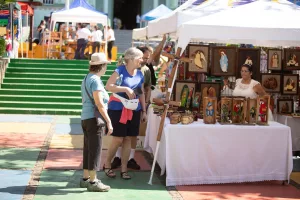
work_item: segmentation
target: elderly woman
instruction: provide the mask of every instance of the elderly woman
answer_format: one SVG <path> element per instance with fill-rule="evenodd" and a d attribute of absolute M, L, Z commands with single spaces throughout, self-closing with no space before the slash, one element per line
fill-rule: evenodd
<path fill-rule="evenodd" d="M 121 165 L 121 178 L 127 180 L 132 178 L 127 172 L 127 162 L 129 158 L 131 146 L 131 139 L 139 134 L 139 130 L 140 120 L 145 121 L 147 120 L 146 112 L 146 108 L 144 90 L 144 77 L 142 73 L 139 69 L 142 61 L 143 53 L 135 47 L 127 49 L 124 55 L 125 64 L 118 67 L 107 82 L 106 89 L 114 93 L 111 95 L 108 107 L 108 112 L 111 119 L 114 130 L 112 134 L 113 138 L 108 150 L 108 154 L 104 169 L 107 176 L 111 178 L 117 177 L 111 168 L 111 161 L 117 151 L 118 147 L 122 146 Z"/>
<path fill-rule="evenodd" d="M 242 96 L 248 98 L 254 99 L 257 98 L 258 95 L 265 95 L 267 94 L 258 81 L 254 80 L 251 78 L 253 70 L 251 65 L 243 64 L 241 68 L 241 76 L 242 78 L 236 80 L 236 84 L 235 88 L 232 93 L 233 96 Z M 273 116 L 269 108 L 269 121 L 273 121 Z"/>
<path fill-rule="evenodd" d="M 113 127 L 107 112 L 107 105 L 109 98 L 108 94 L 105 89 L 100 77 L 105 74 L 108 62 L 104 53 L 96 53 L 91 56 L 89 71 L 82 83 L 81 89 L 82 97 L 82 107 L 81 122 L 84 135 L 83 160 L 83 178 L 80 182 L 80 187 L 85 188 L 89 191 L 94 192 L 104 192 L 110 190 L 110 186 L 104 185 L 101 181 L 97 179 L 96 171 L 100 169 L 99 164 L 100 155 L 101 149 L 101 135 L 104 134 L 105 124 L 103 123 L 100 124 L 95 115 L 96 106 L 100 114 L 106 123 L 109 135 L 113 132 Z"/>

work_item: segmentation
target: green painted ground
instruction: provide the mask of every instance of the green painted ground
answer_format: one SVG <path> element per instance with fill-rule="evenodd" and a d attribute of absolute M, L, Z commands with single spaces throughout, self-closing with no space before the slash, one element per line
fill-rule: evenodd
<path fill-rule="evenodd" d="M 155 199 L 160 200 L 170 200 L 172 199 L 170 195 L 164 186 L 160 182 L 156 176 L 154 176 L 153 185 L 149 185 L 148 182 L 150 176 L 150 172 L 130 172 L 130 175 L 132 175 L 132 179 L 127 181 L 120 178 L 119 173 L 115 179 L 111 179 L 105 176 L 104 172 L 99 172 L 98 177 L 106 184 L 110 185 L 112 189 L 108 192 L 104 193 L 92 193 L 83 188 L 79 188 L 79 181 L 82 175 L 82 171 L 58 171 L 53 170 L 49 171 L 42 171 L 40 182 L 34 200 L 66 200 L 70 199 L 75 200 L 87 199 L 104 200 L 151 200 Z"/>
<path fill-rule="evenodd" d="M 36 148 L 31 149 L 19 148 L 1 148 L 0 151 L 0 169 L 22 169 L 24 168 L 29 169 L 33 169 L 36 163 L 38 155 L 39 155 L 40 151 L 40 149 L 34 149 Z"/>

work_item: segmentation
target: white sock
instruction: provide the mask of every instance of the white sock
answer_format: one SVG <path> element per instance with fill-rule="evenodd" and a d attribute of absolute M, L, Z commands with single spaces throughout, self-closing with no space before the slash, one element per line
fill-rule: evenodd
<path fill-rule="evenodd" d="M 132 159 L 134 159 L 135 151 L 135 149 L 131 149 L 130 154 L 129 160 Z"/>
<path fill-rule="evenodd" d="M 116 156 L 115 157 L 121 158 L 122 151 L 122 147 L 119 147 L 116 153 Z"/>

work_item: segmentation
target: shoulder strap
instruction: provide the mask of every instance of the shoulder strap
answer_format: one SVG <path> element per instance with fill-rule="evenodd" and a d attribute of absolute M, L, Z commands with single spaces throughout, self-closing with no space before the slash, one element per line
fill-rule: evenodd
<path fill-rule="evenodd" d="M 95 106 L 94 99 L 93 100 L 89 93 L 86 87 L 86 79 L 88 75 L 87 74 L 84 80 L 84 82 L 85 90 L 93 105 Z"/>

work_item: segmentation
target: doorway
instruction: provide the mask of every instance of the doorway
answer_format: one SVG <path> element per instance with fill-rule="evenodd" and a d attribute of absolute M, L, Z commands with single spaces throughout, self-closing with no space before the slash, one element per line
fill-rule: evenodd
<path fill-rule="evenodd" d="M 131 30 L 137 27 L 136 22 L 136 18 L 137 14 L 141 15 L 141 0 L 114 0 L 114 14 L 113 27 L 116 28 Z M 118 18 L 121 22 L 121 23 L 117 20 L 114 18 Z"/>

